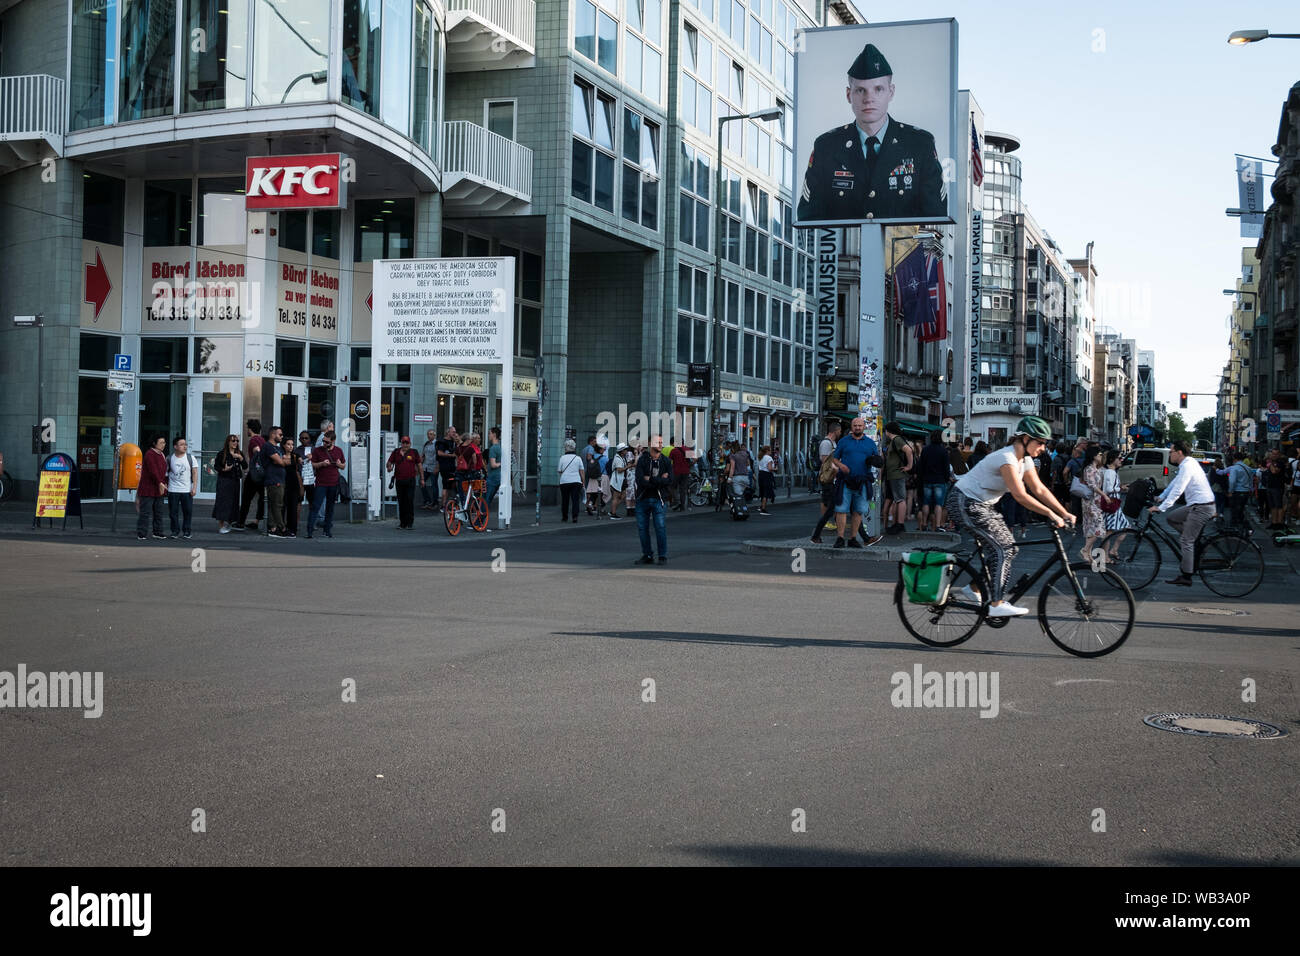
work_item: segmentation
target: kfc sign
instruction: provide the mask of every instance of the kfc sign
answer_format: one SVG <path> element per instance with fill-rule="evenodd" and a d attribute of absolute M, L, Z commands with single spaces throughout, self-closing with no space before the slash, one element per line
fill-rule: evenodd
<path fill-rule="evenodd" d="M 345 191 L 340 173 L 342 162 L 341 153 L 262 157 L 251 157 L 246 160 L 246 210 L 306 208 L 343 208 L 346 204 Z"/>

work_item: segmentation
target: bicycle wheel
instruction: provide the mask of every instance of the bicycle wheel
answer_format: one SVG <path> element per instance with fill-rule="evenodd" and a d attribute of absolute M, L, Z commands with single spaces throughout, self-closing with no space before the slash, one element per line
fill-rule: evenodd
<path fill-rule="evenodd" d="M 449 499 L 447 507 L 444 508 L 444 522 L 446 529 L 451 536 L 455 536 L 459 534 L 462 526 L 462 518 L 464 514 L 458 501 L 454 497 Z"/>
<path fill-rule="evenodd" d="M 8 499 L 12 486 L 11 478 L 0 474 L 0 503 Z"/>
<path fill-rule="evenodd" d="M 697 507 L 705 507 L 709 502 L 709 493 L 704 490 L 704 483 L 700 481 L 696 481 L 691 484 L 688 491 L 688 497 L 692 506 Z"/>
<path fill-rule="evenodd" d="M 1199 555 L 1198 572 L 1203 582 L 1215 593 L 1227 597 L 1242 597 L 1256 589 L 1262 581 L 1264 566 L 1262 551 L 1254 542 L 1239 534 L 1218 534 L 1204 541 Z"/>
<path fill-rule="evenodd" d="M 475 532 L 483 532 L 488 526 L 490 516 L 488 505 L 482 496 L 475 494 L 470 497 L 468 509 L 469 524 Z"/>
<path fill-rule="evenodd" d="M 1147 586 L 1155 580 L 1162 563 L 1161 550 L 1155 540 L 1145 534 L 1136 532 L 1116 532 L 1116 534 L 1126 534 L 1125 538 L 1118 546 L 1118 559 L 1107 558 L 1107 568 L 1117 573 L 1134 592 Z M 1104 540 L 1098 547 L 1105 547 Z"/>
<path fill-rule="evenodd" d="M 909 601 L 902 580 L 901 564 L 894 599 L 903 626 L 911 635 L 923 643 L 933 646 L 948 647 L 957 645 L 970 638 L 985 620 L 988 606 L 986 589 L 970 564 L 959 559 L 954 562 L 950 588 L 944 603 L 935 605 L 917 604 Z M 978 603 L 958 593 L 965 586 L 969 586 L 982 596 Z"/>
<path fill-rule="evenodd" d="M 1112 570 L 1092 571 L 1090 562 L 1077 562 L 1068 566 L 1079 586 L 1082 596 L 1077 595 L 1067 569 L 1061 568 L 1048 580 L 1039 596 L 1038 614 L 1040 625 L 1051 640 L 1064 651 L 1080 657 L 1097 657 L 1114 651 L 1128 638 L 1135 620 L 1136 608 L 1131 591 L 1123 579 Z"/>

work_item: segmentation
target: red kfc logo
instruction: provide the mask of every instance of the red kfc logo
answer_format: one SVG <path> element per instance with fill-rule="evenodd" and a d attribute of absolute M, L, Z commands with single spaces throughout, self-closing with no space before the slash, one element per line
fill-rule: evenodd
<path fill-rule="evenodd" d="M 346 201 L 341 174 L 342 154 L 324 154 L 262 157 L 251 157 L 246 160 L 246 176 L 245 189 L 247 209 L 344 208 Z"/>

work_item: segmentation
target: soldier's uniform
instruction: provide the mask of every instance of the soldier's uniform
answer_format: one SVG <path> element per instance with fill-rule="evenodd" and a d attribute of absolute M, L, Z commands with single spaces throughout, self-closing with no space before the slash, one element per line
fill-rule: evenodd
<path fill-rule="evenodd" d="M 932 133 L 898 121 L 889 114 L 873 159 L 869 161 L 864 150 L 863 134 L 853 122 L 824 133 L 816 138 L 806 171 L 797 214 L 799 222 L 887 219 L 915 219 L 947 216 L 947 190 Z M 848 76 L 863 80 L 893 75 L 889 64 L 874 46 L 868 44 L 849 70 Z"/>

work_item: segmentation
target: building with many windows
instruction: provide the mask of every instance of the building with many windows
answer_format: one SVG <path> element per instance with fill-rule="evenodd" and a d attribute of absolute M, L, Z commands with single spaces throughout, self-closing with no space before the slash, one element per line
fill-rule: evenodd
<path fill-rule="evenodd" d="M 512 428 L 514 486 L 551 488 L 553 463 L 567 430 L 588 432 L 606 411 L 676 415 L 670 440 L 701 434 L 706 400 L 686 395 L 686 363 L 711 359 L 714 242 L 724 250 L 720 358 L 725 426 L 755 442 L 804 447 L 816 414 L 811 325 L 800 291 L 812 281 L 811 239 L 791 229 L 793 45 L 796 31 L 816 23 L 817 5 L 801 0 L 584 0 L 536 5 L 532 0 L 100 0 L 0 2 L 0 227 L 6 236 L 0 311 L 44 315 L 44 366 L 37 373 L 33 329 L 0 328 L 0 447 L 25 447 L 38 414 L 56 420 L 59 451 L 75 446 L 87 498 L 109 494 L 116 396 L 105 387 L 114 355 L 130 354 L 138 380 L 123 421 L 123 440 L 183 433 L 204 461 L 203 494 L 213 491 L 212 456 L 248 417 L 296 431 L 351 419 L 359 436 L 376 414 L 387 433 Z M 370 409 L 371 265 L 376 258 L 503 255 L 516 261 L 514 379 L 460 366 L 383 366 L 381 409 Z M 246 161 L 254 157 L 317 158 L 334 154 L 344 184 L 334 208 L 249 209 Z M 781 110 L 781 119 L 728 124 L 720 171 L 716 159 L 716 118 L 767 107 Z M 33 460 L 9 452 L 7 470 L 30 484 Z M 539 466 L 537 400 L 547 387 Z"/>

